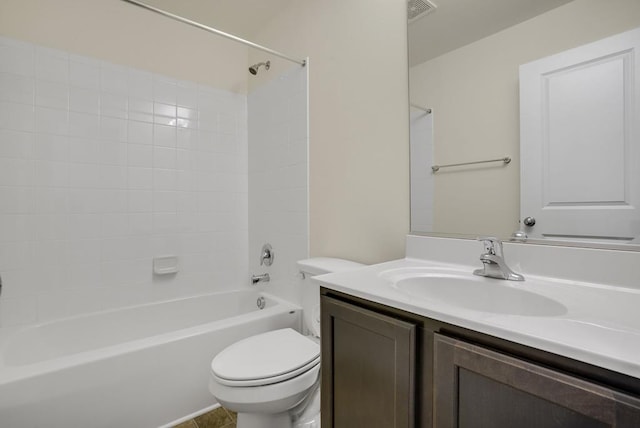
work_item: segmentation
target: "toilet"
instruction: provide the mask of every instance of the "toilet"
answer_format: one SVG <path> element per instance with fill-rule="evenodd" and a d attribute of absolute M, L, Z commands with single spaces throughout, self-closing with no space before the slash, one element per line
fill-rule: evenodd
<path fill-rule="evenodd" d="M 216 355 L 211 364 L 209 390 L 221 405 L 238 413 L 237 428 L 320 428 L 320 393 L 319 389 L 320 357 L 320 309 L 319 286 L 310 280 L 310 276 L 356 269 L 365 265 L 341 259 L 321 257 L 298 261 L 298 267 L 303 277 L 302 303 L 305 335 L 289 328 L 271 331 L 246 338 L 231 345 Z"/>

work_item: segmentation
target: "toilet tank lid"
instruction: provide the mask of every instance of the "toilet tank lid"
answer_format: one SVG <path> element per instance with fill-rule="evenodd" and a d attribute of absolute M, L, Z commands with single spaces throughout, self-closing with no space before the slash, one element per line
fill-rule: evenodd
<path fill-rule="evenodd" d="M 317 275 L 340 272 L 357 269 L 365 266 L 364 264 L 344 259 L 327 257 L 316 257 L 298 261 L 297 264 L 300 271 L 312 275 L 312 276 Z"/>

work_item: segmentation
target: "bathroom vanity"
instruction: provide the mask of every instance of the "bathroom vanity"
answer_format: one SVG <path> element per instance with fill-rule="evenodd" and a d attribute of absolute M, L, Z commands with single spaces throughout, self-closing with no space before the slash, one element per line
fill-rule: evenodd
<path fill-rule="evenodd" d="M 573 269 L 569 266 L 551 278 L 534 274 L 536 267 L 531 247 L 509 246 L 505 251 L 526 279 L 519 282 L 473 277 L 472 266 L 450 264 L 454 258 L 431 253 L 434 244 L 453 245 L 443 253 L 466 254 L 456 243 L 432 241 L 425 246 L 417 241 L 409 242 L 407 247 L 422 247 L 427 257 L 406 259 L 372 266 L 353 272 L 320 277 L 322 308 L 322 427 L 492 427 L 544 428 L 549 427 L 640 427 L 640 321 L 634 306 L 640 303 L 640 290 L 622 286 L 638 277 L 637 267 L 625 265 L 612 274 L 612 286 L 565 279 Z M 587 251 L 578 258 L 589 275 L 587 264 L 591 255 Z M 570 254 L 564 255 L 570 266 Z"/>

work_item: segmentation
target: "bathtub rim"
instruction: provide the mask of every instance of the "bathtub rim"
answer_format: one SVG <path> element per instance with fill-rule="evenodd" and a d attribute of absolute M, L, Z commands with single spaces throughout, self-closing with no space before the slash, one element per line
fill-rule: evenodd
<path fill-rule="evenodd" d="M 82 364 L 90 363 L 117 356 L 138 351 L 163 343 L 170 343 L 209 332 L 214 325 L 218 328 L 226 328 L 278 314 L 295 311 L 302 311 L 302 307 L 265 291 L 248 289 L 246 290 L 231 290 L 200 294 L 191 296 L 124 307 L 64 318 L 26 326 L 16 329 L 9 334 L 0 338 L 0 386 L 17 381 L 33 378 L 69 368 Z M 189 327 L 89 350 L 23 365 L 6 365 L 2 353 L 7 342 L 15 335 L 26 329 L 33 328 L 65 320 L 73 320 L 104 313 L 111 313 L 144 306 L 167 304 L 173 302 L 226 293 L 246 293 L 264 297 L 275 302 L 273 306 Z"/>

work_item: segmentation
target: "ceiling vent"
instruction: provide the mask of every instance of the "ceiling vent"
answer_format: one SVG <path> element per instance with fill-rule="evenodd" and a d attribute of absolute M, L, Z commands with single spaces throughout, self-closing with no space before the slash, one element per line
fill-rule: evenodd
<path fill-rule="evenodd" d="M 421 18 L 434 11 L 437 6 L 432 2 L 428 0 L 408 0 L 408 22 L 411 23 Z"/>

